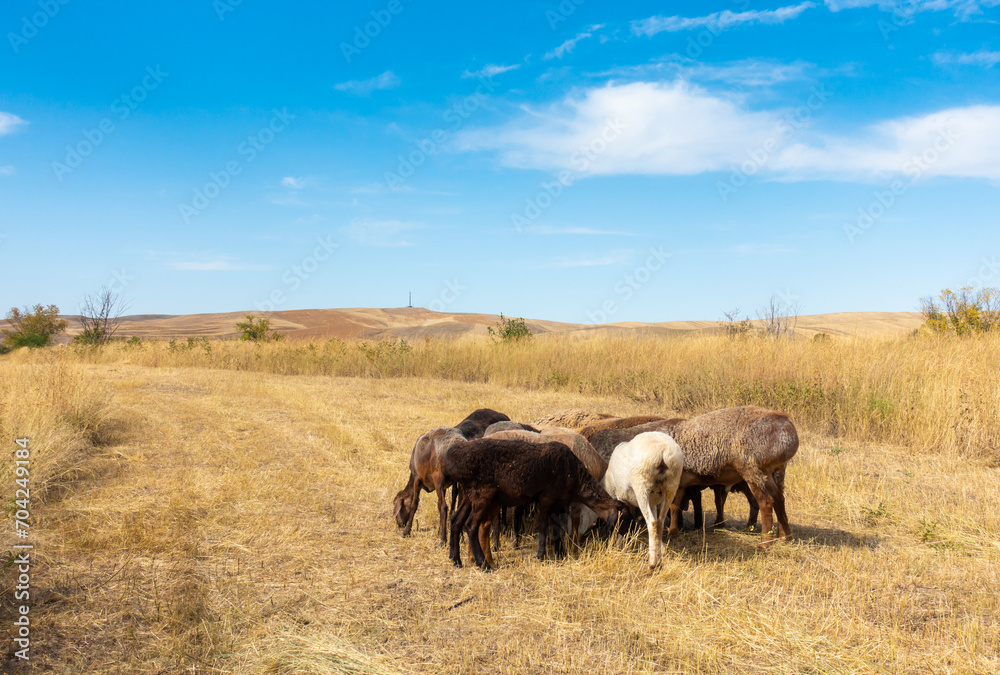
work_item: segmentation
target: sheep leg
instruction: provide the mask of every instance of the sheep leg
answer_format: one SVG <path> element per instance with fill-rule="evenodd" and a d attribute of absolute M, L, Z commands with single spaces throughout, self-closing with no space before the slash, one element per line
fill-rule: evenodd
<path fill-rule="evenodd" d="M 774 507 L 774 512 L 778 522 L 779 534 L 780 538 L 787 538 L 791 536 L 791 531 L 785 509 L 784 490 L 784 469 L 782 466 L 773 476 L 768 482 L 768 487 L 773 489 Z"/>
<path fill-rule="evenodd" d="M 667 534 L 668 538 L 676 537 L 679 533 L 679 527 L 681 519 L 681 514 L 680 507 L 685 491 L 679 488 L 670 507 L 671 521 Z"/>
<path fill-rule="evenodd" d="M 538 544 L 537 559 L 544 560 L 546 556 L 547 546 L 548 524 L 550 512 L 550 506 L 539 504 L 536 509 Z"/>
<path fill-rule="evenodd" d="M 442 547 L 447 543 L 448 514 L 447 489 L 443 484 L 439 483 L 435 489 L 438 501 L 437 504 L 439 515 L 439 533 Z"/>
<path fill-rule="evenodd" d="M 773 524 L 772 512 L 774 501 L 768 491 L 766 486 L 767 482 L 766 478 L 759 481 L 751 479 L 746 481 L 755 499 L 757 500 L 760 510 L 762 529 L 762 536 L 760 544 L 764 548 L 774 541 L 774 537 L 771 533 L 771 529 Z"/>
<path fill-rule="evenodd" d="M 699 485 L 686 488 L 685 498 L 690 500 L 693 513 L 693 530 L 702 530 L 704 523 L 702 493 L 702 489 Z M 683 528 L 683 521 L 681 525 Z"/>
<path fill-rule="evenodd" d="M 457 568 L 462 566 L 460 553 L 461 533 L 471 512 L 471 505 L 467 499 L 463 497 L 459 503 L 457 508 L 452 511 L 451 520 L 451 537 L 449 551 L 449 557 Z"/>
<path fill-rule="evenodd" d="M 491 553 L 490 537 L 491 529 L 495 532 L 499 530 L 499 527 L 494 527 L 493 521 L 485 520 L 481 525 L 479 529 L 479 538 L 480 548 L 483 550 L 487 566 L 491 568 L 495 567 Z"/>
<path fill-rule="evenodd" d="M 747 525 L 746 529 L 751 531 L 756 527 L 759 515 L 759 506 L 748 486 L 744 484 L 738 490 L 746 496 L 748 502 L 749 510 Z"/>
<path fill-rule="evenodd" d="M 519 540 L 523 525 L 524 507 L 514 507 L 513 518 L 514 540 L 515 548 L 519 546 Z"/>
<path fill-rule="evenodd" d="M 724 511 L 729 492 L 724 486 L 718 485 L 712 487 L 714 494 L 716 509 L 716 518 L 713 527 L 725 527 L 726 521 Z"/>
<path fill-rule="evenodd" d="M 649 493 L 644 490 L 635 490 L 637 504 L 646 522 L 649 539 L 649 563 L 650 569 L 656 568 L 660 563 L 663 546 L 662 535 L 663 520 L 649 501 Z M 661 512 L 665 505 L 661 505 Z"/>

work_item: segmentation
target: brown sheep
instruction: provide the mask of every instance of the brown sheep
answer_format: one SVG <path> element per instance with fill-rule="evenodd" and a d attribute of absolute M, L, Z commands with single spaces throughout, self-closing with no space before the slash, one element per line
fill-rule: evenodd
<path fill-rule="evenodd" d="M 669 434 L 668 427 L 671 425 L 684 419 L 675 417 L 674 419 L 653 421 L 626 428 L 605 429 L 596 433 L 589 439 L 596 452 L 607 461 L 613 454 L 615 447 L 621 443 L 631 441 L 635 436 L 648 431 L 662 431 Z"/>
<path fill-rule="evenodd" d="M 402 536 L 409 536 L 418 506 L 421 491 L 436 492 L 438 500 L 440 535 L 443 544 L 447 542 L 447 529 L 448 507 L 445 493 L 450 483 L 446 481 L 442 472 L 441 461 L 445 454 L 455 445 L 466 441 L 465 437 L 454 428 L 446 427 L 437 427 L 419 437 L 414 446 L 410 462 L 410 478 L 406 486 L 394 497 L 394 515 L 398 526 L 403 529 Z"/>
<path fill-rule="evenodd" d="M 460 485 L 461 499 L 451 518 L 452 537 L 449 556 L 456 566 L 461 566 L 459 541 L 463 528 L 468 535 L 476 564 L 488 572 L 492 569 L 479 536 L 481 525 L 493 521 L 502 506 L 515 507 L 535 503 L 537 509 L 538 559 L 545 558 L 549 513 L 555 507 L 580 502 L 587 504 L 602 517 L 611 529 L 616 525 L 623 504 L 609 496 L 602 486 L 592 477 L 583 464 L 564 444 L 556 442 L 536 444 L 518 440 L 503 440 L 486 438 L 454 446 L 445 454 L 442 466 L 446 479 Z"/>
<path fill-rule="evenodd" d="M 533 426 L 540 429 L 547 427 L 563 427 L 576 430 L 603 419 L 613 418 L 615 416 L 608 414 L 591 412 L 578 409 L 567 409 L 546 415 L 531 423 Z"/>
<path fill-rule="evenodd" d="M 762 527 L 762 547 L 770 544 L 774 538 L 771 534 L 772 514 L 777 518 L 780 538 L 787 538 L 791 534 L 784 503 L 784 468 L 798 450 L 798 437 L 794 425 L 785 413 L 752 406 L 741 406 L 722 409 L 669 425 L 669 433 L 683 449 L 685 462 L 680 487 L 721 485 L 730 487 L 744 480 L 759 505 Z M 679 509 L 672 509 L 669 537 L 679 532 Z M 684 490 L 678 490 L 674 504 L 679 507 L 684 495 Z"/>
<path fill-rule="evenodd" d="M 656 421 L 661 421 L 667 419 L 661 416 L 645 415 L 620 418 L 612 418 L 598 421 L 590 424 L 579 430 L 579 433 L 590 441 L 598 432 L 611 429 L 624 429 L 634 427 Z"/>

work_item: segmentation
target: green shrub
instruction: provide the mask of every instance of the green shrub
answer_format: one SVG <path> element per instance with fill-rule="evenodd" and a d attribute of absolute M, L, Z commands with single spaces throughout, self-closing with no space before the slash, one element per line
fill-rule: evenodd
<path fill-rule="evenodd" d="M 506 317 L 501 313 L 500 318 L 495 327 L 487 327 L 489 336 L 496 342 L 507 343 L 517 342 L 532 338 L 532 334 L 528 328 L 523 318 L 514 319 Z"/>

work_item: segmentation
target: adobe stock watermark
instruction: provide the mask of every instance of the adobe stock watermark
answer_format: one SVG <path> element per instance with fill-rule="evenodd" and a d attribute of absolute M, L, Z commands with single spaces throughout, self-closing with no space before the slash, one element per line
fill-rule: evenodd
<path fill-rule="evenodd" d="M 266 125 L 237 145 L 236 152 L 243 159 L 234 159 L 227 162 L 219 172 L 209 172 L 209 181 L 200 188 L 193 189 L 193 196 L 190 203 L 184 202 L 178 204 L 180 214 L 186 224 L 190 223 L 192 218 L 201 214 L 209 205 L 231 182 L 233 178 L 241 173 L 244 166 L 253 162 L 261 151 L 274 141 L 275 137 L 286 128 L 290 120 L 294 120 L 296 116 L 288 112 L 286 107 L 280 110 L 272 108 L 272 117 Z"/>
<path fill-rule="evenodd" d="M 445 128 L 436 128 L 428 135 L 414 142 L 415 149 L 404 155 L 399 155 L 396 172 L 387 171 L 384 175 L 385 182 L 390 190 L 397 190 L 426 162 L 429 156 L 437 151 L 482 105 L 497 88 L 490 75 L 478 77 L 480 83 L 473 92 L 456 103 L 443 113 L 443 119 L 449 125 Z"/>
<path fill-rule="evenodd" d="M 975 276 L 969 278 L 965 285 L 979 290 L 987 288 L 989 283 L 995 279 L 1000 271 L 1000 260 L 999 262 L 996 254 L 988 258 L 984 256 L 980 258 L 980 265 Z"/>
<path fill-rule="evenodd" d="M 730 196 L 741 188 L 766 165 L 781 147 L 799 130 L 807 125 L 813 114 L 823 106 L 832 94 L 821 84 L 812 88 L 805 102 L 779 119 L 775 126 L 775 132 L 759 146 L 746 151 L 747 158 L 735 167 L 727 181 L 717 181 L 717 188 L 722 202 L 727 202 Z"/>
<path fill-rule="evenodd" d="M 355 25 L 352 39 L 350 43 L 342 41 L 339 46 L 346 62 L 350 64 L 353 58 L 360 55 L 392 22 L 394 17 L 402 13 L 405 8 L 400 0 L 390 0 L 383 9 L 373 10 L 369 13 L 373 19 L 361 25 Z"/>
<path fill-rule="evenodd" d="M 939 130 L 936 139 L 918 155 L 914 155 L 901 166 L 901 171 L 910 180 L 894 179 L 885 189 L 873 191 L 873 198 L 866 207 L 859 207 L 854 222 L 844 223 L 843 229 L 848 241 L 853 244 L 856 238 L 866 232 L 875 225 L 922 176 L 950 149 L 958 142 L 960 136 L 953 128 Z"/>
<path fill-rule="evenodd" d="M 662 246 L 655 248 L 650 246 L 649 253 L 643 264 L 626 274 L 614 284 L 612 296 L 605 299 L 597 309 L 586 311 L 587 315 L 592 324 L 602 324 L 619 311 L 623 304 L 628 302 L 642 287 L 649 283 L 655 273 L 664 267 L 673 254 L 664 251 Z"/>
<path fill-rule="evenodd" d="M 911 6 L 904 7 L 897 5 L 892 8 L 890 21 L 879 19 L 877 22 L 877 27 L 884 41 L 888 42 L 890 37 L 893 33 L 898 32 L 901 28 L 914 22 L 915 7 Z"/>
<path fill-rule="evenodd" d="M 102 118 L 94 128 L 81 130 L 82 140 L 66 146 L 66 154 L 63 161 L 53 161 L 51 165 L 57 179 L 62 182 L 66 176 L 74 171 L 117 129 L 116 121 L 121 122 L 128 118 L 150 94 L 168 77 L 170 73 L 162 71 L 158 63 L 155 67 L 147 66 L 145 70 L 146 74 L 139 83 L 129 91 L 114 99 L 110 106 L 112 115 Z"/>
<path fill-rule="evenodd" d="M 587 0 L 561 0 L 554 11 L 550 9 L 545 11 L 544 15 L 549 25 L 551 30 L 555 31 L 560 24 L 568 20 L 574 14 L 578 7 L 582 6 Z"/>
<path fill-rule="evenodd" d="M 460 284 L 458 277 L 453 280 L 445 280 L 443 289 L 439 295 L 428 304 L 428 309 L 437 312 L 443 312 L 458 300 L 467 287 Z"/>
<path fill-rule="evenodd" d="M 622 133 L 628 126 L 616 117 L 614 120 L 606 120 L 601 132 L 588 142 L 578 147 L 569 158 L 570 169 L 563 169 L 554 174 L 551 181 L 540 182 L 539 190 L 534 196 L 526 198 L 524 208 L 519 212 L 512 212 L 509 218 L 516 232 L 521 233 L 544 213 L 579 178 L 586 174 L 593 164 Z"/>
<path fill-rule="evenodd" d="M 232 12 L 243 3 L 243 0 L 213 0 L 213 8 L 215 11 L 219 20 L 224 21 L 227 14 Z"/>
<path fill-rule="evenodd" d="M 20 49 L 38 34 L 40 30 L 46 27 L 49 23 L 60 11 L 62 7 L 68 4 L 71 0 L 40 0 L 38 4 L 39 10 L 30 15 L 22 16 L 20 30 L 16 33 L 10 30 L 7 34 L 8 40 L 15 54 L 19 53 Z"/>
<path fill-rule="evenodd" d="M 288 300 L 288 294 L 295 292 L 319 270 L 333 255 L 340 245 L 333 240 L 331 235 L 317 237 L 315 246 L 311 253 L 286 269 L 280 277 L 281 286 L 272 289 L 264 299 L 255 301 L 254 305 L 258 311 L 267 312 L 274 311 Z"/>

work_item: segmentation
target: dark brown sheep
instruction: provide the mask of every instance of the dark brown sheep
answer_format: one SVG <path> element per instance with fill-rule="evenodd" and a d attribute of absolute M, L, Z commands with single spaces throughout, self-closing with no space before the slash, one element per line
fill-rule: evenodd
<path fill-rule="evenodd" d="M 599 432 L 612 429 L 625 429 L 657 421 L 666 420 L 661 416 L 648 415 L 619 418 L 612 418 L 595 422 L 588 425 L 579 430 L 579 434 L 585 437 L 589 442 Z"/>
<path fill-rule="evenodd" d="M 419 437 L 414 446 L 410 462 L 410 477 L 408 483 L 394 498 L 394 515 L 398 526 L 403 529 L 403 536 L 409 536 L 419 503 L 420 491 L 436 491 L 438 502 L 440 536 L 443 543 L 447 542 L 447 528 L 448 508 L 445 491 L 451 483 L 446 480 L 442 471 L 441 460 L 448 451 L 457 444 L 465 442 L 466 438 L 455 429 L 448 427 L 438 427 Z"/>
<path fill-rule="evenodd" d="M 476 409 L 454 428 L 468 440 L 472 440 L 480 438 L 484 435 L 485 430 L 492 424 L 503 421 L 510 421 L 510 418 L 505 414 L 489 409 Z"/>
<path fill-rule="evenodd" d="M 463 528 L 469 537 L 476 564 L 489 572 L 492 568 L 482 547 L 489 547 L 489 541 L 480 541 L 481 525 L 494 521 L 501 507 L 515 507 L 535 503 L 537 512 L 538 558 L 544 559 L 547 541 L 549 514 L 553 508 L 582 502 L 591 508 L 613 528 L 624 505 L 609 496 L 602 486 L 592 477 L 583 464 L 564 444 L 556 442 L 536 444 L 518 440 L 501 440 L 485 438 L 452 447 L 444 456 L 443 469 L 446 479 L 460 485 L 460 500 L 451 518 L 452 537 L 449 556 L 456 566 L 460 566 L 460 538 Z"/>

